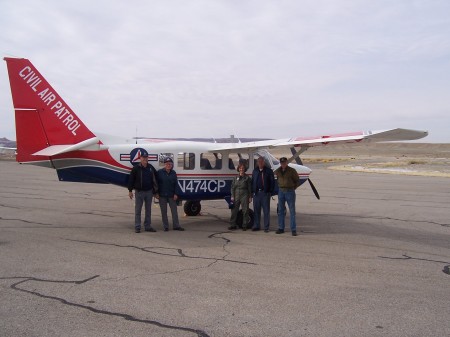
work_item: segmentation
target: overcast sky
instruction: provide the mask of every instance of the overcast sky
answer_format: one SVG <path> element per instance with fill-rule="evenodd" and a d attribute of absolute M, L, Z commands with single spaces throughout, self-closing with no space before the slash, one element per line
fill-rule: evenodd
<path fill-rule="evenodd" d="M 0 50 L 2 55 L 28 58 L 91 130 L 133 138 L 137 126 L 139 136 L 158 137 L 224 137 L 234 134 L 239 137 L 265 137 L 272 138 L 322 135 L 339 132 L 382 129 L 399 127 L 428 130 L 431 135 L 423 141 L 450 142 L 450 1 L 378 0 L 279 1 L 211 0 L 118 1 L 0 0 Z M 6 66 L 4 61 L 0 69 L 0 136 L 15 139 L 13 111 Z"/>

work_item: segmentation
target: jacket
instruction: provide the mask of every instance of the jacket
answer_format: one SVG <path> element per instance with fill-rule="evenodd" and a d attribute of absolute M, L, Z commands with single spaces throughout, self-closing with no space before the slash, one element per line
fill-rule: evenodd
<path fill-rule="evenodd" d="M 176 192 L 178 182 L 177 181 L 177 176 L 176 172 L 172 169 L 168 174 L 165 168 L 163 168 L 157 171 L 158 190 L 159 196 L 164 197 L 173 197 Z"/>
<path fill-rule="evenodd" d="M 245 176 L 241 177 L 239 176 L 235 176 L 232 182 L 231 189 L 231 197 L 235 199 L 236 200 L 242 198 L 247 198 L 251 197 L 251 179 L 249 176 Z"/>
<path fill-rule="evenodd" d="M 286 189 L 296 189 L 300 184 L 300 180 L 297 172 L 294 168 L 287 166 L 285 171 L 283 172 L 280 166 L 274 173 L 277 177 L 277 180 L 279 188 L 283 190 Z"/>
<path fill-rule="evenodd" d="M 264 184 L 263 191 L 266 193 L 273 193 L 275 186 L 274 174 L 272 170 L 273 169 L 267 168 L 269 167 L 264 166 L 263 171 L 262 170 Z M 261 174 L 260 169 L 257 167 L 253 170 L 252 175 L 252 193 L 256 193 L 258 189 L 258 180 L 261 179 Z"/>
<path fill-rule="evenodd" d="M 144 190 L 152 190 L 153 193 L 157 193 L 158 189 L 158 184 L 156 178 L 155 172 L 156 172 L 155 168 L 149 163 L 145 168 L 140 164 L 133 167 L 130 173 L 128 183 L 128 189 L 130 192 L 134 189 L 139 191 Z"/>

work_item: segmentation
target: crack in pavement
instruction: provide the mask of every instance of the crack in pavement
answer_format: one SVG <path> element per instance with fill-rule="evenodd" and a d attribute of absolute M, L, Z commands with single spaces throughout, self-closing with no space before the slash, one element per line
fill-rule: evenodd
<path fill-rule="evenodd" d="M 49 226 L 53 226 L 53 224 L 46 223 L 42 223 L 26 220 L 14 218 L 6 218 L 0 217 L 0 221 L 1 220 L 18 221 L 26 223 L 33 224 Z"/>
<path fill-rule="evenodd" d="M 114 218 L 115 216 L 113 215 L 97 213 L 93 212 L 85 211 L 81 211 L 79 212 L 72 212 L 69 214 L 77 214 L 94 215 L 99 216 L 110 217 Z"/>
<path fill-rule="evenodd" d="M 122 215 L 130 216 L 131 213 L 130 212 L 126 213 L 127 212 L 121 212 L 107 211 L 108 214 L 100 213 L 102 212 L 88 211 L 81 211 L 77 212 L 71 212 L 67 214 L 79 214 L 94 215 L 107 217 L 111 217 L 113 218 L 117 217 L 117 215 L 117 214 Z M 115 213 L 116 215 L 114 215 Z"/>
<path fill-rule="evenodd" d="M 103 279 L 105 280 L 121 281 L 145 276 L 154 276 L 161 275 L 174 274 L 183 272 L 188 271 L 192 271 L 209 268 L 211 266 L 216 263 L 217 263 L 217 260 L 211 262 L 206 265 L 198 267 L 192 268 L 185 268 L 172 271 L 161 272 L 153 273 L 143 273 L 130 276 L 115 278 L 113 277 Z"/>
<path fill-rule="evenodd" d="M 195 256 L 186 255 L 183 250 L 178 248 L 162 247 L 141 247 L 133 245 L 123 245 L 110 243 L 91 241 L 83 240 L 67 239 L 61 238 L 64 240 L 83 243 L 100 245 L 111 246 L 122 248 L 130 248 L 140 250 L 147 253 L 152 253 L 152 254 L 168 256 L 186 258 L 191 259 L 210 260 L 214 261 L 209 266 L 219 261 L 234 263 L 253 265 L 257 264 L 252 262 L 234 260 L 225 258 L 229 255 L 229 252 L 224 249 L 227 253 L 224 257 L 220 258 L 209 257 Z M 165 250 L 174 251 L 177 253 L 176 254 L 157 251 L 154 250 L 159 249 Z M 214 233 L 217 234 L 223 234 L 221 233 Z"/>
<path fill-rule="evenodd" d="M 215 238 L 219 239 L 224 240 L 223 246 L 222 247 L 225 253 L 227 253 L 221 258 L 225 259 L 231 252 L 226 249 L 226 247 L 231 241 L 230 239 L 223 237 L 218 237 L 215 235 L 221 235 L 230 232 L 217 232 L 219 233 L 214 233 L 208 236 L 208 238 Z"/>
<path fill-rule="evenodd" d="M 410 220 L 395 218 L 390 217 L 372 216 L 349 215 L 340 214 L 306 214 L 304 215 L 315 216 L 325 216 L 330 217 L 334 216 L 345 217 L 361 219 L 365 219 L 386 220 L 391 220 L 404 222 L 408 222 L 425 223 L 438 225 L 446 227 L 450 227 L 450 224 L 436 222 L 432 221 L 422 220 Z"/>
<path fill-rule="evenodd" d="M 20 207 L 3 204 L 0 204 L 0 207 L 8 208 L 19 209 L 25 209 L 22 207 Z"/>
<path fill-rule="evenodd" d="M 17 196 L 19 197 L 13 196 L 2 196 L 2 198 L 13 199 L 23 199 L 40 200 L 53 201 L 57 201 L 57 199 L 44 198 L 40 197 L 34 198 L 29 197 L 25 197 Z"/>
<path fill-rule="evenodd" d="M 231 232 L 217 232 L 219 233 L 214 233 L 208 236 L 208 238 L 215 238 L 219 239 L 224 240 L 223 246 L 222 247 L 225 253 L 225 254 L 221 259 L 213 258 L 204 258 L 213 261 L 208 264 L 200 267 L 190 268 L 185 268 L 172 271 L 161 272 L 155 273 L 149 273 L 151 274 L 146 273 L 129 276 L 121 278 L 110 278 L 107 280 L 122 280 L 127 279 L 144 276 L 150 276 L 171 274 L 180 273 L 180 272 L 197 270 L 209 268 L 210 267 L 219 261 L 236 262 L 236 261 L 225 259 L 231 252 L 226 249 L 226 245 L 228 245 L 231 241 L 230 239 L 223 237 L 219 237 L 216 235 L 220 235 Z M 182 250 L 177 248 L 159 247 L 150 247 L 152 248 L 172 250 L 176 250 L 179 257 L 195 258 L 197 257 L 191 257 L 186 255 Z M 256 263 L 247 262 L 239 261 L 239 263 L 243 263 L 256 265 Z M 165 255 L 176 256 L 172 254 L 165 254 Z M 159 253 L 160 255 L 164 255 L 164 254 Z"/>
<path fill-rule="evenodd" d="M 422 258 L 418 258 L 409 256 L 406 254 L 402 254 L 402 257 L 396 257 L 378 256 L 378 257 L 383 259 L 396 260 L 413 260 L 424 261 L 428 262 L 441 263 L 446 264 L 443 269 L 442 271 L 445 273 L 450 275 L 450 269 L 449 271 L 450 266 L 450 262 L 446 261 L 435 260 Z"/>
<path fill-rule="evenodd" d="M 326 197 L 340 199 L 362 200 L 379 201 L 387 201 L 391 202 L 395 201 L 410 202 L 414 202 L 414 200 L 400 199 L 377 198 L 361 197 L 356 197 L 332 195 L 327 195 L 323 197 L 325 198 Z M 423 200 L 422 202 L 421 200 L 421 204 L 426 203 L 436 204 L 441 204 L 446 205 L 446 201 L 427 201 Z"/>
<path fill-rule="evenodd" d="M 165 324 L 155 320 L 141 319 L 128 314 L 98 309 L 91 306 L 68 301 L 63 298 L 40 293 L 35 290 L 27 290 L 19 287 L 19 285 L 32 281 L 38 282 L 57 283 L 62 283 L 78 285 L 88 282 L 100 276 L 96 275 L 89 278 L 77 281 L 43 279 L 34 277 L 27 276 L 5 277 L 0 277 L 0 280 L 12 280 L 23 279 L 10 285 L 10 288 L 14 290 L 26 293 L 42 298 L 58 301 L 62 304 L 87 310 L 97 314 L 119 317 L 129 321 L 153 325 L 161 328 L 189 332 L 195 334 L 199 337 L 210 337 L 205 331 L 197 329 L 180 326 Z"/>
<path fill-rule="evenodd" d="M 220 217 L 220 216 L 207 212 L 203 212 L 203 216 L 204 215 L 210 216 L 217 220 L 221 222 L 227 223 L 230 221 L 228 220 Z"/>

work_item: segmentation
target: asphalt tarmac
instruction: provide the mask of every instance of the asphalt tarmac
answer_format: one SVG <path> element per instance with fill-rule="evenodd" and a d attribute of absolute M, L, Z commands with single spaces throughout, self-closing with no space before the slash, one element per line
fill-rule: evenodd
<path fill-rule="evenodd" d="M 163 232 L 159 208 L 154 205 L 152 218 L 156 233 L 133 233 L 133 202 L 128 199 L 127 190 L 116 186 L 59 182 L 53 170 L 0 160 L 0 336 L 450 336 L 450 178 L 442 178 L 342 172 L 317 168 L 311 176 L 323 199 L 318 202 L 306 184 L 297 191 L 297 219 L 301 233 L 293 238 L 289 232 L 276 236 L 276 202 L 272 201 L 271 232 L 227 231 L 229 212 L 224 201 L 204 201 L 202 215 L 195 217 L 179 217 L 186 232 Z"/>

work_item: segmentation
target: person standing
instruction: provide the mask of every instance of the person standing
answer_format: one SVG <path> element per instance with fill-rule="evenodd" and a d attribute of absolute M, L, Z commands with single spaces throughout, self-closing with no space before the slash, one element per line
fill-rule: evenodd
<path fill-rule="evenodd" d="M 253 170 L 252 177 L 252 188 L 254 207 L 254 224 L 252 230 L 255 231 L 260 231 L 261 213 L 261 209 L 262 207 L 264 218 L 264 232 L 268 233 L 270 225 L 270 199 L 274 189 L 274 174 L 271 168 L 266 167 L 264 157 L 260 156 L 257 161 L 257 167 Z"/>
<path fill-rule="evenodd" d="M 239 164 L 238 169 L 239 174 L 233 179 L 231 187 L 231 201 L 234 205 L 231 216 L 230 221 L 230 225 L 227 229 L 232 230 L 237 229 L 237 218 L 240 206 L 242 209 L 243 218 L 242 229 L 245 231 L 247 227 L 250 220 L 249 213 L 249 204 L 252 200 L 251 187 L 251 178 L 245 174 L 246 168 L 245 164 Z"/>
<path fill-rule="evenodd" d="M 169 231 L 169 228 L 167 212 L 167 205 L 168 203 L 171 211 L 173 226 L 173 230 L 184 231 L 184 229 L 179 224 L 177 209 L 177 201 L 178 197 L 176 193 L 177 181 L 177 175 L 173 168 L 173 161 L 170 157 L 164 158 L 164 168 L 158 170 L 157 174 L 157 178 L 159 190 L 156 196 L 159 200 L 161 212 L 164 231 Z"/>
<path fill-rule="evenodd" d="M 135 191 L 135 232 L 140 234 L 141 228 L 141 214 L 143 203 L 145 206 L 145 212 L 144 225 L 145 231 L 152 232 L 156 232 L 156 230 L 151 227 L 151 207 L 153 194 L 157 193 L 158 187 L 155 174 L 156 171 L 152 165 L 148 163 L 148 152 L 142 152 L 140 156 L 140 163 L 132 168 L 129 178 L 128 184 L 129 198 L 133 200 L 133 188 Z"/>
<path fill-rule="evenodd" d="M 285 205 L 287 201 L 289 209 L 290 217 L 290 228 L 293 236 L 297 236 L 296 225 L 296 218 L 295 207 L 296 197 L 295 190 L 301 184 L 296 170 L 288 166 L 287 159 L 285 156 L 280 159 L 280 167 L 273 172 L 276 175 L 279 188 L 278 197 L 278 225 L 279 227 L 275 234 L 280 234 L 284 233 L 285 225 L 286 208 Z"/>

